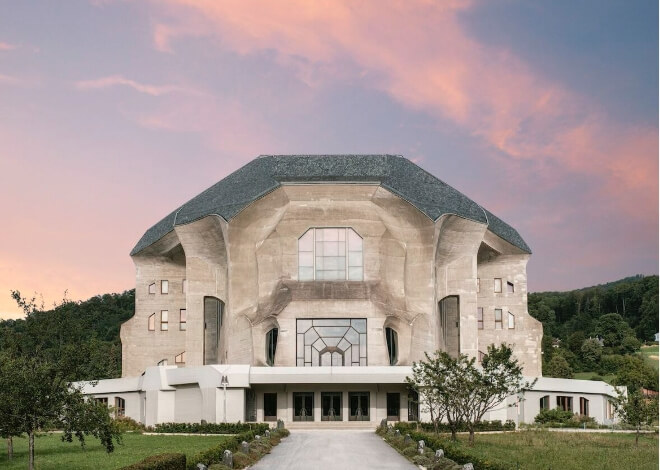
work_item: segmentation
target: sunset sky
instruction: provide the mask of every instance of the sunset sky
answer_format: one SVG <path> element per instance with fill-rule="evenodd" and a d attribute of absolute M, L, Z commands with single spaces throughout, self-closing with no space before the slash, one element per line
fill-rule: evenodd
<path fill-rule="evenodd" d="M 24 0 L 0 2 L 0 318 L 18 315 L 9 290 L 42 294 L 47 305 L 67 295 L 73 300 L 133 288 L 135 271 L 128 253 L 146 229 L 184 202 L 260 154 L 313 153 L 391 153 L 406 156 L 516 227 L 534 251 L 527 270 L 530 291 L 561 290 L 598 284 L 638 273 L 658 273 L 658 0 L 584 1 L 337 1 L 110 0 L 53 2 Z"/>

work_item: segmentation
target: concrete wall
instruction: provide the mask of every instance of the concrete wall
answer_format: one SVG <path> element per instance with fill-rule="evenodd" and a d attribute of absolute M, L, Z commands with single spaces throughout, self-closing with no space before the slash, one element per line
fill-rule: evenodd
<path fill-rule="evenodd" d="M 524 364 L 526 375 L 540 375 L 541 325 L 527 314 L 526 271 L 527 255 L 490 233 L 485 225 L 455 216 L 445 216 L 434 223 L 409 203 L 376 184 L 287 184 L 259 199 L 228 222 L 212 215 L 181 227 L 133 257 L 136 267 L 136 316 L 122 326 L 124 376 L 136 375 L 165 357 L 172 366 L 176 354 L 186 351 L 186 366 L 203 365 L 204 339 L 203 302 L 208 295 L 219 299 L 226 305 L 219 340 L 218 363 L 265 365 L 265 332 L 277 326 L 279 332 L 275 366 L 295 366 L 295 318 L 368 318 L 368 365 L 389 365 L 384 330 L 388 326 L 398 331 L 398 365 L 408 365 L 423 358 L 425 353 L 440 349 L 476 357 L 488 344 L 502 342 L 512 343 L 516 354 Z M 298 239 L 311 227 L 351 227 L 363 238 L 364 280 L 360 282 L 298 282 Z M 489 321 L 496 306 L 516 314 L 516 329 L 494 332 Z M 170 310 L 170 331 L 160 332 L 158 320 L 155 332 L 146 331 L 149 314 L 165 309 Z M 457 296 L 458 304 L 449 313 L 446 333 L 439 325 L 439 302 L 448 296 Z M 148 294 L 148 283 L 162 279 L 170 280 L 170 295 Z M 505 293 L 495 295 L 486 288 L 494 276 L 503 278 Z M 476 306 L 484 307 L 487 328 L 477 331 Z M 187 309 L 187 331 L 179 331 L 177 320 L 180 307 Z M 506 295 L 506 279 L 515 280 L 516 294 Z M 183 278 L 188 280 L 187 294 L 180 291 Z M 482 277 L 482 291 L 477 294 L 477 277 Z"/>

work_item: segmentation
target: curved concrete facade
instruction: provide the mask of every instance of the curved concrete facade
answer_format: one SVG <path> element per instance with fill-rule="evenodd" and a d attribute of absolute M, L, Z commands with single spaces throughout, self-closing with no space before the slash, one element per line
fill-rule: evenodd
<path fill-rule="evenodd" d="M 316 318 L 367 318 L 367 366 L 389 366 L 385 327 L 396 330 L 398 341 L 398 365 L 408 365 L 437 349 L 478 357 L 491 343 L 510 343 L 523 364 L 526 376 L 541 375 L 540 350 L 542 325 L 527 314 L 526 264 L 530 254 L 489 231 L 489 225 L 455 215 L 444 215 L 434 221 L 408 201 L 376 183 L 330 183 L 300 182 L 284 184 L 248 205 L 228 222 L 213 214 L 183 225 L 175 225 L 174 230 L 132 256 L 136 267 L 136 315 L 121 327 L 124 376 L 138 375 L 148 367 L 162 363 L 175 364 L 175 358 L 185 351 L 185 366 L 203 366 L 210 338 L 205 339 L 204 298 L 218 298 L 225 308 L 217 340 L 217 359 L 211 363 L 266 366 L 266 332 L 275 327 L 279 331 L 274 366 L 296 366 L 296 320 Z M 350 227 L 363 239 L 363 281 L 298 281 L 298 240 L 309 228 Z M 495 329 L 494 309 L 505 311 L 502 329 Z M 161 331 L 159 319 L 163 309 L 169 313 L 167 331 Z M 493 279 L 502 279 L 503 293 L 494 293 Z M 483 330 L 478 328 L 477 308 L 484 308 Z M 168 280 L 168 294 L 160 293 L 160 281 Z M 185 330 L 180 329 L 179 314 L 185 308 Z M 508 328 L 508 311 L 515 316 L 514 328 Z M 148 329 L 149 317 L 155 314 L 155 330 Z M 157 292 L 149 293 L 149 286 L 155 283 Z M 507 292 L 507 282 L 513 283 L 513 292 Z M 445 298 L 456 300 L 442 304 Z"/>

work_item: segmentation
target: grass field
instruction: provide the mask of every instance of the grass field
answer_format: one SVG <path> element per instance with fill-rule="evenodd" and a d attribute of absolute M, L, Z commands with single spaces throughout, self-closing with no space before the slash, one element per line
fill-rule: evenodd
<path fill-rule="evenodd" d="M 107 454 L 97 439 L 88 438 L 84 449 L 76 442 L 71 443 L 61 442 L 61 434 L 51 434 L 43 435 L 35 439 L 35 468 L 41 470 L 62 469 L 86 469 L 113 470 L 136 462 L 148 456 L 165 452 L 183 452 L 189 457 L 198 452 L 219 444 L 227 438 L 220 436 L 173 436 L 167 435 L 153 436 L 128 433 L 123 435 L 123 445 L 116 445 L 114 453 Z M 14 459 L 9 462 L 7 458 L 5 440 L 0 448 L 0 467 L 4 470 L 27 469 L 27 438 L 14 439 Z"/>
<path fill-rule="evenodd" d="M 595 376 L 600 375 L 596 372 L 580 372 L 574 373 L 573 379 L 584 380 L 591 380 Z M 601 376 L 603 381 L 607 382 L 611 385 L 615 377 L 614 373 L 607 375 Z"/>
<path fill-rule="evenodd" d="M 477 435 L 475 446 L 471 451 L 481 457 L 519 465 L 520 470 L 547 470 L 551 469 L 572 470 L 606 470 L 625 469 L 648 470 L 658 469 L 658 434 L 647 434 L 640 436 L 639 447 L 635 447 L 634 442 L 635 438 L 634 434 L 609 433 L 572 433 L 541 431 L 524 431 L 515 433 Z"/>
<path fill-rule="evenodd" d="M 652 345 L 650 346 L 642 346 L 640 353 L 646 362 L 652 366 L 657 370 L 659 369 L 659 345 Z"/>

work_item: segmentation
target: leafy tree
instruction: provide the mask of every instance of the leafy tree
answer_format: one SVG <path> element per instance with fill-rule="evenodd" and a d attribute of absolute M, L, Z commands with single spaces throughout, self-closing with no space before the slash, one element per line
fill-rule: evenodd
<path fill-rule="evenodd" d="M 622 356 L 616 373 L 616 377 L 615 381 L 617 385 L 625 386 L 630 389 L 645 388 L 658 391 L 658 371 L 648 365 L 638 356 Z"/>
<path fill-rule="evenodd" d="M 457 360 L 445 352 L 436 351 L 432 357 L 425 353 L 426 361 L 413 362 L 413 376 L 405 378 L 408 385 L 420 394 L 420 401 L 424 397 L 425 406 L 429 411 L 433 410 L 432 420 L 437 433 L 439 422 L 445 419 L 450 430 L 452 440 L 456 440 L 456 434 L 464 420 L 465 411 L 463 405 L 466 399 L 465 395 L 469 389 L 466 385 L 466 381 L 469 375 L 467 371 L 474 364 L 474 359 L 468 361 L 467 356 L 461 355 Z"/>
<path fill-rule="evenodd" d="M 623 339 L 627 336 L 634 336 L 633 330 L 623 318 L 621 315 L 614 313 L 610 313 L 600 317 L 596 323 L 594 333 L 603 339 L 605 345 L 603 346 L 617 348 L 621 346 Z"/>
<path fill-rule="evenodd" d="M 594 338 L 589 338 L 584 340 L 581 346 L 580 351 L 584 365 L 589 369 L 594 370 L 597 366 L 600 361 L 602 354 L 603 348 L 598 340 Z"/>
<path fill-rule="evenodd" d="M 568 339 L 568 349 L 575 354 L 578 355 L 580 354 L 582 345 L 585 340 L 585 335 L 583 331 L 576 331 L 570 335 Z"/>
<path fill-rule="evenodd" d="M 562 355 L 556 354 L 552 358 L 545 366 L 543 370 L 543 375 L 548 377 L 569 378 L 573 378 L 573 371 L 568 362 Z"/>
<path fill-rule="evenodd" d="M 0 357 L 0 415 L 6 427 L 2 433 L 12 436 L 28 434 L 28 470 L 34 470 L 34 454 L 35 434 L 46 426 L 54 426 L 64 429 L 63 439 L 71 441 L 74 434 L 84 445 L 84 436 L 90 434 L 100 439 L 108 452 L 114 451 L 113 440 L 119 441 L 120 435 L 106 407 L 93 402 L 86 402 L 81 392 L 70 385 L 66 378 L 66 373 L 57 365 L 37 357 L 17 356 L 13 357 L 5 352 Z"/>
<path fill-rule="evenodd" d="M 617 413 L 625 423 L 635 427 L 636 431 L 635 440 L 636 447 L 638 443 L 640 431 L 643 425 L 650 425 L 657 419 L 658 413 L 658 397 L 646 397 L 642 392 L 641 388 L 629 388 L 626 395 L 619 387 L 617 390 L 617 397 L 613 402 Z"/>
<path fill-rule="evenodd" d="M 526 389 L 532 388 L 535 382 L 530 383 L 524 381 L 522 367 L 518 361 L 513 355 L 512 349 L 505 343 L 497 347 L 489 344 L 487 351 L 482 360 L 481 367 L 474 367 L 474 357 L 466 365 L 465 370 L 468 374 L 466 385 L 467 389 L 458 395 L 465 398 L 463 405 L 465 413 L 465 423 L 468 429 L 470 446 L 474 444 L 474 434 L 476 426 L 480 423 L 486 412 L 490 411 L 505 401 L 507 397 L 515 395 Z"/>

